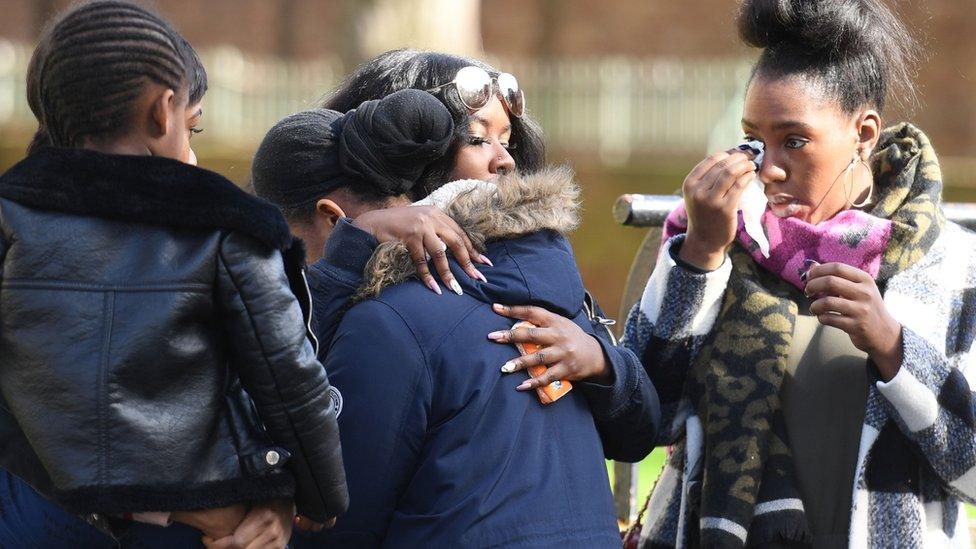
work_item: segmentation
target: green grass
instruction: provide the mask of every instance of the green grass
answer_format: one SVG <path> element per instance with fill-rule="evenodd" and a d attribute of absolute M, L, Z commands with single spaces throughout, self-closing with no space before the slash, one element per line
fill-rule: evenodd
<path fill-rule="evenodd" d="M 648 457 L 639 464 L 638 477 L 638 485 L 639 491 L 636 499 L 638 505 L 642 505 L 654 484 L 664 465 L 666 457 L 666 448 L 656 448 Z M 971 521 L 971 526 L 976 523 L 976 506 L 971 505 L 967 505 L 967 513 Z M 607 462 L 608 469 L 612 486 L 613 474 L 612 462 Z"/>

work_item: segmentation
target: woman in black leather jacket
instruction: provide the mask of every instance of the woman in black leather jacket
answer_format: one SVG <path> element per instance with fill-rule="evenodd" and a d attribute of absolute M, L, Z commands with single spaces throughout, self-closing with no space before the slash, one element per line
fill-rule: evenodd
<path fill-rule="evenodd" d="M 299 514 L 323 524 L 347 509 L 347 495 L 330 386 L 308 332 L 308 297 L 302 269 L 303 253 L 293 242 L 286 222 L 275 207 L 247 194 L 217 174 L 196 167 L 189 139 L 199 123 L 207 75 L 189 44 L 161 19 L 125 1 L 96 1 L 71 10 L 43 36 L 31 62 L 28 87 L 31 106 L 41 125 L 29 156 L 0 178 L 0 465 L 70 512 L 102 518 L 157 511 L 205 528 L 206 522 L 178 512 L 231 507 L 255 502 L 294 498 Z M 31 545 L 30 539 L 5 540 Z"/>

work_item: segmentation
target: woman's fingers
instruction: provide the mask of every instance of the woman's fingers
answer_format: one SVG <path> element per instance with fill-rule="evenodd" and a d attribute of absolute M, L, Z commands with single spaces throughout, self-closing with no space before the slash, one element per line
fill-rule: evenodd
<path fill-rule="evenodd" d="M 485 259 L 475 248 L 469 237 L 460 227 L 455 220 L 438 209 L 438 216 L 439 226 L 436 230 L 436 236 L 446 244 L 463 270 L 472 278 L 486 283 L 484 275 L 474 266 L 473 261 L 484 263 Z"/>
<path fill-rule="evenodd" d="M 233 535 L 230 535 L 218 540 L 215 540 L 209 537 L 203 537 L 202 542 L 207 549 L 244 549 L 245 545 L 240 542 L 237 537 Z"/>
<path fill-rule="evenodd" d="M 554 382 L 562 379 L 568 376 L 569 372 L 569 368 L 565 365 L 561 363 L 555 363 L 547 368 L 547 370 L 538 376 L 530 378 L 515 388 L 520 391 L 534 390 L 534 389 L 547 386 Z"/>
<path fill-rule="evenodd" d="M 835 275 L 826 275 L 810 279 L 808 273 L 807 283 L 804 289 L 805 294 L 809 296 L 814 296 L 819 295 L 840 297 L 849 300 L 858 300 L 866 298 L 864 290 L 861 284 Z"/>
<path fill-rule="evenodd" d="M 693 186 L 701 181 L 703 177 L 714 165 L 730 156 L 733 150 L 718 152 L 710 155 L 697 164 L 688 175 L 685 181 L 689 184 Z"/>
<path fill-rule="evenodd" d="M 441 295 L 440 288 L 428 265 L 428 258 L 433 259 L 435 268 L 443 283 L 454 291 L 460 294 L 460 288 L 450 270 L 446 250 L 451 250 L 458 263 L 469 276 L 485 282 L 485 276 L 473 266 L 474 261 L 491 266 L 490 261 L 476 250 L 470 239 L 457 222 L 437 207 L 431 206 L 418 207 L 408 206 L 366 212 L 355 219 L 354 224 L 374 235 L 381 242 L 400 240 L 407 247 L 419 278 L 433 291 Z"/>
<path fill-rule="evenodd" d="M 750 171 L 741 175 L 740 175 L 726 191 L 722 198 L 727 202 L 734 201 L 738 209 L 739 200 L 742 194 L 747 187 L 755 178 L 755 171 Z"/>
<path fill-rule="evenodd" d="M 429 255 L 442 282 L 449 288 L 458 295 L 462 295 L 462 291 L 450 268 L 450 264 L 448 260 L 446 252 L 448 248 L 444 241 L 439 238 L 435 232 L 426 233 L 423 241 L 427 256 Z"/>
<path fill-rule="evenodd" d="M 407 248 L 418 277 L 423 281 L 426 286 L 439 295 L 441 295 L 442 291 L 434 278 L 431 274 L 428 265 L 427 253 L 424 244 L 423 237 L 403 241 Z"/>
<path fill-rule="evenodd" d="M 280 532 L 269 532 L 264 533 L 247 545 L 245 549 L 284 549 L 288 543 Z"/>
<path fill-rule="evenodd" d="M 558 315 L 540 307 L 534 306 L 510 306 L 497 303 L 493 305 L 493 309 L 496 313 L 506 317 L 529 321 L 539 327 L 549 327 L 558 317 Z"/>
<path fill-rule="evenodd" d="M 860 308 L 859 303 L 842 298 L 831 296 L 827 296 L 816 300 L 811 304 L 809 309 L 811 313 L 819 316 L 824 315 L 838 315 L 850 317 L 855 316 L 860 312 Z"/>
<path fill-rule="evenodd" d="M 518 357 L 507 362 L 501 368 L 502 373 L 511 373 L 535 366 L 543 366 L 556 363 L 564 359 L 566 354 L 560 347 L 548 347 L 533 353 Z"/>
<path fill-rule="evenodd" d="M 725 197 L 729 190 L 740 176 L 755 173 L 755 166 L 750 156 L 744 153 L 739 152 L 731 155 L 711 168 L 704 178 L 709 183 L 703 187 L 708 188 L 708 193 L 714 201 L 718 201 Z"/>
<path fill-rule="evenodd" d="M 827 313 L 818 315 L 818 320 L 821 324 L 837 328 L 849 334 L 856 328 L 856 321 L 853 319 L 845 316 Z"/>
<path fill-rule="evenodd" d="M 860 283 L 869 281 L 873 282 L 873 278 L 868 274 L 862 270 L 847 264 L 836 262 L 831 263 L 817 264 L 811 267 L 807 272 L 807 277 L 808 283 L 819 277 L 828 276 L 836 276 L 853 282 Z"/>
<path fill-rule="evenodd" d="M 523 327 L 525 326 L 511 329 L 492 332 L 488 334 L 488 338 L 493 341 L 499 343 L 532 343 L 545 346 L 553 344 L 559 339 L 557 334 L 548 328 L 532 327 Z"/>

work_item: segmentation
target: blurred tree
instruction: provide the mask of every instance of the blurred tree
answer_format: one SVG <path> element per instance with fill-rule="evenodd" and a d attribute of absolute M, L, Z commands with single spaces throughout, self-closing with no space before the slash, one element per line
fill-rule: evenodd
<path fill-rule="evenodd" d="M 31 4 L 34 29 L 35 36 L 39 35 L 44 26 L 51 17 L 56 13 L 58 6 L 57 0 L 34 0 Z"/>
<path fill-rule="evenodd" d="M 346 72 L 366 60 L 366 56 L 363 52 L 361 41 L 363 22 L 366 13 L 373 8 L 376 0 L 339 0 L 340 23 L 335 29 L 338 37 L 336 51 L 343 65 Z"/>
<path fill-rule="evenodd" d="M 293 31 L 296 27 L 297 4 L 296 0 L 278 0 L 278 15 L 277 20 L 278 26 L 276 51 L 278 55 L 285 58 L 292 58 L 297 56 L 297 49 L 296 36 Z"/>
<path fill-rule="evenodd" d="M 347 70 L 368 58 L 388 50 L 403 47 L 410 47 L 442 51 L 464 55 L 479 56 L 483 55 L 481 31 L 481 0 L 341 0 L 341 23 L 336 30 L 340 35 L 338 52 Z"/>
<path fill-rule="evenodd" d="M 540 58 L 552 58 L 556 53 L 556 42 L 559 26 L 563 23 L 561 15 L 564 13 L 561 7 L 560 0 L 545 0 L 536 4 L 539 14 L 540 26 L 536 46 L 536 56 Z"/>

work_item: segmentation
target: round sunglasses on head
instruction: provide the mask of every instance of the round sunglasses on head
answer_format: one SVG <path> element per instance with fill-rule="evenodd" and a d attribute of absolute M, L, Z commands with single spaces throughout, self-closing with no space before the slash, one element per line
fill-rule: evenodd
<path fill-rule="evenodd" d="M 469 110 L 474 111 L 480 110 L 488 104 L 493 94 L 497 94 L 502 100 L 511 114 L 519 118 L 523 115 L 525 102 L 524 95 L 518 84 L 517 80 L 511 73 L 500 73 L 497 77 L 493 77 L 484 69 L 474 66 L 468 66 L 459 69 L 453 80 L 426 90 L 432 93 L 447 86 L 454 85 L 461 101 Z"/>

